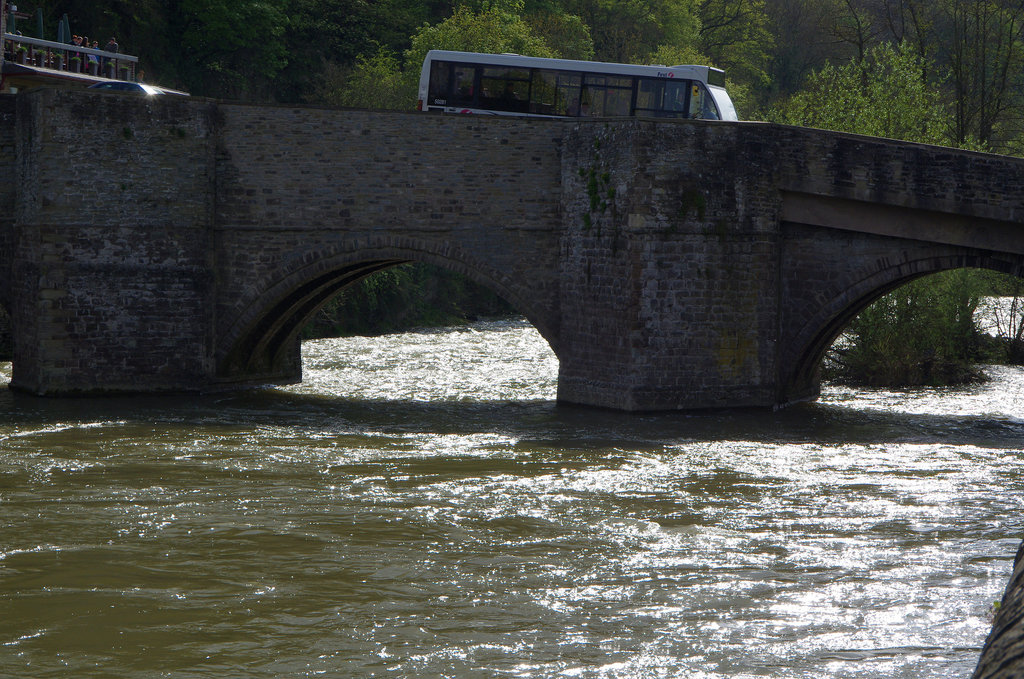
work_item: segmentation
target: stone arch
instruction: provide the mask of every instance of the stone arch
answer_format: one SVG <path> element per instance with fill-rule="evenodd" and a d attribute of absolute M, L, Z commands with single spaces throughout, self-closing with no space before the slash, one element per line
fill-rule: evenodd
<path fill-rule="evenodd" d="M 884 295 L 916 279 L 944 271 L 965 268 L 986 269 L 1018 276 L 1024 275 L 1024 258 L 1016 255 L 964 250 L 958 252 L 907 259 L 896 264 L 885 263 L 871 273 L 845 285 L 841 280 L 815 296 L 822 304 L 803 316 L 803 322 L 791 330 L 784 327 L 780 359 L 781 373 L 779 404 L 815 398 L 820 393 L 820 366 L 825 353 L 850 322 L 870 304 Z"/>
<path fill-rule="evenodd" d="M 214 357 L 219 378 L 225 381 L 292 381 L 301 374 L 298 333 L 319 309 L 344 288 L 378 271 L 409 262 L 421 262 L 449 269 L 493 290 L 527 318 L 558 354 L 556 300 L 531 287 L 530 282 L 490 267 L 460 248 L 447 243 L 435 243 L 407 238 L 380 237 L 317 245 L 296 251 L 282 261 L 270 277 L 265 276 L 244 295 L 230 303 L 224 324 L 219 324 Z"/>

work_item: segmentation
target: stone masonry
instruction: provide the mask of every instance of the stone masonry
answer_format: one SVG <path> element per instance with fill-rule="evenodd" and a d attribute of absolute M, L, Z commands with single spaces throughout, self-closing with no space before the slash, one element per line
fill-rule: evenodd
<path fill-rule="evenodd" d="M 14 338 L 14 388 L 40 394 L 188 391 L 301 380 L 298 331 L 337 291 L 369 274 L 406 261 L 423 261 L 459 271 L 503 295 L 540 330 L 560 360 L 559 401 L 632 411 L 780 405 L 817 396 L 819 358 L 850 318 L 878 295 L 921 275 L 966 266 L 1020 273 L 1024 264 L 1024 162 L 1011 158 L 761 123 L 633 120 L 545 120 L 260 106 L 173 97 L 150 99 L 103 93 L 43 90 L 0 99 L 0 222 L 2 301 L 11 314 Z"/>
<path fill-rule="evenodd" d="M 964 266 L 1024 274 L 1024 160 L 767 124 L 636 120 L 536 120 L 258 106 L 170 97 L 153 100 L 105 93 L 44 90 L 0 98 L 0 301 L 11 315 L 14 347 L 12 388 L 48 395 L 204 390 L 302 379 L 297 331 L 337 291 L 375 271 L 415 259 L 454 269 L 502 294 L 538 328 L 560 360 L 559 401 L 631 411 L 748 406 L 772 407 L 817 396 L 820 356 L 849 320 L 876 297 L 916 277 Z M 990 679 L 1019 677 L 1024 669 L 1024 560 L 1021 556 L 975 676 Z"/>

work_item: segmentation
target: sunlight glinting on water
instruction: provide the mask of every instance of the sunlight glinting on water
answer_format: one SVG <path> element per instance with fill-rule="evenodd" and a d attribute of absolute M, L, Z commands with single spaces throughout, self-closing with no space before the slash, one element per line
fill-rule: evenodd
<path fill-rule="evenodd" d="M 777 413 L 628 415 L 554 407 L 557 363 L 543 339 L 525 323 L 480 323 L 464 330 L 309 342 L 304 345 L 304 383 L 295 387 L 194 401 L 66 403 L 9 398 L 7 420 L 0 424 L 0 506 L 7 529 L 0 533 L 0 675 L 81 676 L 224 675 L 244 669 L 246 676 L 332 676 L 804 678 L 963 678 L 973 669 L 1024 526 L 1023 372 L 992 367 L 993 382 L 964 390 L 869 392 L 827 387 L 820 403 Z"/>

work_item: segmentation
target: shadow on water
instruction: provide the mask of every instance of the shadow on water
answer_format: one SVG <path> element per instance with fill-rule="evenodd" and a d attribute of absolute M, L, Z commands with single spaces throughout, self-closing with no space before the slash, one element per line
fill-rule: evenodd
<path fill-rule="evenodd" d="M 297 393 L 272 388 L 202 395 L 84 398 L 47 398 L 10 391 L 0 392 L 0 426 L 12 430 L 36 426 L 75 426 L 93 422 L 115 422 L 189 428 L 238 428 L 268 426 L 330 434 L 472 435 L 491 434 L 513 437 L 538 448 L 590 451 L 622 447 L 632 450 L 659 449 L 666 444 L 743 441 L 777 444 L 862 445 L 895 444 L 930 444 L 979 445 L 999 449 L 1020 449 L 1024 438 L 1024 420 L 976 415 L 921 414 L 820 403 L 799 404 L 777 412 L 764 409 L 743 409 L 688 413 L 625 413 L 561 404 L 551 401 L 443 401 L 367 400 Z"/>

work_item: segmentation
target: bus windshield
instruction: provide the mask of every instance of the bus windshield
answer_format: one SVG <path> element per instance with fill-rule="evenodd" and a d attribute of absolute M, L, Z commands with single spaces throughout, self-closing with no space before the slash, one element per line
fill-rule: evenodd
<path fill-rule="evenodd" d="M 608 117 L 633 116 L 719 120 L 737 120 L 736 112 L 724 86 L 724 72 L 704 66 L 645 66 L 475 53 L 430 51 L 425 59 L 421 76 L 418 106 L 420 110 L 505 115 L 557 117 Z"/>

